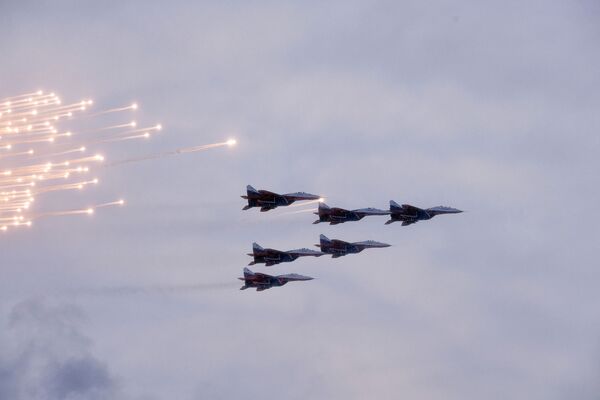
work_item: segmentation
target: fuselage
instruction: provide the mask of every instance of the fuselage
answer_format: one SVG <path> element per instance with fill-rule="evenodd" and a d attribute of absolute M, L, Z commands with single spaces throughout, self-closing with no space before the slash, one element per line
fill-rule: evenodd
<path fill-rule="evenodd" d="M 409 221 L 428 220 L 432 218 L 435 214 L 431 213 L 426 210 L 422 209 L 411 209 L 409 210 L 401 209 L 397 211 L 391 211 L 390 218 L 395 221 Z"/>
<path fill-rule="evenodd" d="M 349 254 L 358 253 L 364 250 L 365 247 L 358 246 L 354 244 L 343 241 L 337 240 L 332 240 L 328 242 L 321 242 L 319 246 L 324 253 L 333 254 Z"/>
<path fill-rule="evenodd" d="M 287 206 L 293 204 L 295 200 L 278 194 L 262 190 L 257 193 L 248 193 L 247 196 L 242 196 L 248 199 L 248 205 L 251 207 L 260 207 L 266 209 L 273 209 L 280 206 Z"/>
<path fill-rule="evenodd" d="M 254 253 L 248 254 L 254 257 L 254 263 L 264 263 L 270 265 L 276 264 L 284 262 L 291 262 L 297 259 L 299 255 L 290 254 L 285 252 L 269 249 L 265 249 L 261 251 L 254 251 Z"/>

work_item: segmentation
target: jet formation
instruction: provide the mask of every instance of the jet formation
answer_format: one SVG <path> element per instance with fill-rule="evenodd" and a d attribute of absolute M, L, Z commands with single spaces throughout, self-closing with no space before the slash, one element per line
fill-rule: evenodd
<path fill-rule="evenodd" d="M 262 213 L 282 206 L 289 206 L 297 201 L 320 202 L 316 214 L 320 218 L 312 224 L 325 223 L 335 225 L 353 221 L 359 221 L 368 216 L 389 216 L 390 220 L 385 221 L 385 226 L 394 222 L 400 222 L 403 227 L 420 221 L 428 220 L 437 215 L 462 213 L 459 209 L 441 206 L 424 209 L 406 204 L 400 205 L 393 200 L 389 201 L 389 211 L 370 207 L 350 210 L 337 207 L 331 207 L 324 203 L 323 196 L 302 192 L 280 194 L 265 190 L 257 190 L 248 184 L 246 196 L 240 196 L 247 200 L 248 204 L 242 210 L 258 207 Z M 268 266 L 294 261 L 301 257 L 329 255 L 333 258 L 359 253 L 366 249 L 390 247 L 392 245 L 372 240 L 367 240 L 356 242 L 349 242 L 338 239 L 330 239 L 321 233 L 319 244 L 315 244 L 321 251 L 305 248 L 283 251 L 270 248 L 264 248 L 253 242 L 252 253 L 247 254 L 254 259 L 249 265 L 263 263 Z M 244 278 L 240 278 L 245 283 L 241 290 L 253 287 L 260 291 L 276 286 L 282 286 L 291 281 L 297 281 L 312 280 L 313 278 L 293 273 L 275 276 L 254 272 L 244 267 Z"/>

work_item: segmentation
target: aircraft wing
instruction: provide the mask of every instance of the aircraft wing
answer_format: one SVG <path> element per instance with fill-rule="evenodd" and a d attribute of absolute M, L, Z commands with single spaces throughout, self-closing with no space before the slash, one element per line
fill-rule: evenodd
<path fill-rule="evenodd" d="M 462 211 L 455 208 L 444 206 L 439 206 L 435 207 L 432 207 L 426 210 L 428 211 L 432 211 L 440 214 L 457 213 L 461 213 Z"/>
<path fill-rule="evenodd" d="M 409 221 L 403 221 L 401 225 L 401 226 L 405 226 L 416 223 L 418 221 L 416 220 L 413 220 Z"/>
<path fill-rule="evenodd" d="M 257 286 L 256 287 L 256 291 L 263 291 L 271 288 L 273 286 L 267 285 L 259 285 Z"/>
<path fill-rule="evenodd" d="M 277 277 L 279 278 L 283 278 L 288 280 L 289 281 L 301 281 L 312 280 L 313 278 L 311 277 L 298 274 L 294 273 L 290 273 L 292 274 L 281 275 Z"/>
<path fill-rule="evenodd" d="M 390 213 L 389 211 L 385 210 L 378 209 L 372 208 L 365 208 L 361 209 L 353 210 L 357 214 L 366 216 L 367 215 L 389 215 Z"/>
<path fill-rule="evenodd" d="M 304 256 L 320 256 L 324 254 L 320 251 L 313 250 L 305 248 L 301 248 L 301 249 L 290 250 L 285 252 L 291 255 Z"/>
<path fill-rule="evenodd" d="M 321 198 L 320 196 L 304 192 L 297 192 L 293 193 L 283 194 L 284 197 L 295 200 L 317 200 Z"/>

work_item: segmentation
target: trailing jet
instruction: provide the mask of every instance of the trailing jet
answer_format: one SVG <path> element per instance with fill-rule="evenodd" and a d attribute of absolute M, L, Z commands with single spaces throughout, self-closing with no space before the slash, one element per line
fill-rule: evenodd
<path fill-rule="evenodd" d="M 314 278 L 293 273 L 284 275 L 273 276 L 266 274 L 252 272 L 249 268 L 244 268 L 244 277 L 239 279 L 244 281 L 244 285 L 239 290 L 244 290 L 248 288 L 256 288 L 257 291 L 265 290 L 274 287 L 282 286 L 291 281 L 302 281 L 311 280 Z"/>
<path fill-rule="evenodd" d="M 350 221 L 358 221 L 366 216 L 379 215 L 388 215 L 389 211 L 372 208 L 367 208 L 352 210 L 348 210 L 340 208 L 332 208 L 323 203 L 319 203 L 318 212 L 314 213 L 320 217 L 317 221 L 313 222 L 313 224 L 324 222 L 328 222 L 333 225 Z"/>
<path fill-rule="evenodd" d="M 441 206 L 423 209 L 406 204 L 400 205 L 391 199 L 390 204 L 390 209 L 389 213 L 391 219 L 384 224 L 390 224 L 397 221 L 402 221 L 402 226 L 406 226 L 417 222 L 421 220 L 428 220 L 437 215 L 444 214 L 449 214 L 462 213 L 463 211 L 453 208 Z"/>
<path fill-rule="evenodd" d="M 265 263 L 267 267 L 284 262 L 291 262 L 302 256 L 313 256 L 318 257 L 326 254 L 322 252 L 304 248 L 295 250 L 283 251 L 262 247 L 256 243 L 253 243 L 253 253 L 249 253 L 247 254 L 255 259 L 248 265 L 253 265 L 257 263 Z"/>
<path fill-rule="evenodd" d="M 265 212 L 274 209 L 279 206 L 288 206 L 297 201 L 310 200 L 321 200 L 320 196 L 303 192 L 290 193 L 281 195 L 276 193 L 264 190 L 257 190 L 248 184 L 247 189 L 247 195 L 241 197 L 248 200 L 248 205 L 243 208 L 243 210 L 247 210 L 253 207 L 260 207 L 260 212 Z"/>
<path fill-rule="evenodd" d="M 320 244 L 314 246 L 320 247 L 321 251 L 332 255 L 332 258 L 336 258 L 350 254 L 359 253 L 368 248 L 379 248 L 390 247 L 390 245 L 388 244 L 370 240 L 352 243 L 334 239 L 330 239 L 321 233 L 320 238 Z"/>

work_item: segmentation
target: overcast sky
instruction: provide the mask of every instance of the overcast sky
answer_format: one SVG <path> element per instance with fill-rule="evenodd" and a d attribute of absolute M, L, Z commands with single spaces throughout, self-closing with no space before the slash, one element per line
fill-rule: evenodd
<path fill-rule="evenodd" d="M 237 138 L 239 146 L 100 170 L 100 187 L 82 194 L 41 198 L 37 207 L 51 209 L 125 197 L 128 207 L 102 210 L 93 216 L 39 220 L 31 229 L 14 230 L 0 237 L 0 398 L 15 400 L 128 400 L 265 398 L 318 399 L 597 399 L 600 395 L 599 231 L 600 111 L 600 7 L 596 1 L 439 1 L 322 2 L 4 1 L 0 3 L 1 98 L 41 89 L 57 92 L 66 102 L 91 97 L 99 109 L 139 102 L 138 120 L 164 124 L 164 132 L 149 143 L 100 148 L 110 160 Z M 375 217 L 336 226 L 310 224 L 316 217 L 309 213 L 241 211 L 246 184 L 279 192 L 305 191 L 325 195 L 330 206 L 386 208 L 389 200 L 426 207 L 445 205 L 468 211 L 405 227 Z M 306 258 L 257 272 L 309 274 L 317 279 L 260 292 L 237 290 L 252 242 L 282 250 L 314 246 L 320 234 L 351 241 L 373 239 L 393 245 L 338 259 Z"/>

